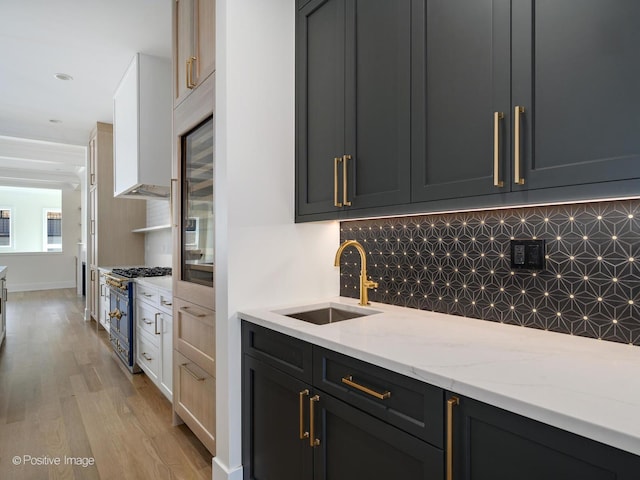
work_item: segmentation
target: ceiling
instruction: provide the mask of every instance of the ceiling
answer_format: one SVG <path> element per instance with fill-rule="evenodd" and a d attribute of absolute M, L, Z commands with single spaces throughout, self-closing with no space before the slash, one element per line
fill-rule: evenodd
<path fill-rule="evenodd" d="M 62 150 L 71 152 L 69 145 L 87 146 L 90 131 L 97 121 L 113 123 L 112 96 L 126 68 L 136 52 L 171 57 L 171 0 L 0 0 L 0 169 L 0 183 L 13 171 L 19 176 L 29 170 L 68 171 L 75 170 L 76 165 L 70 166 L 63 155 L 55 155 L 51 158 L 27 158 L 34 151 L 56 150 L 63 143 Z M 28 143 L 24 139 L 37 140 L 35 149 L 31 146 L 25 154 L 15 154 L 15 149 Z M 74 80 L 62 81 L 53 77 L 57 73 L 65 73 L 72 76 Z M 12 155 L 4 149 L 5 144 L 11 144 Z M 74 155 L 70 155 L 72 164 L 78 163 Z M 53 123 L 49 121 L 58 119 L 62 123 Z"/>

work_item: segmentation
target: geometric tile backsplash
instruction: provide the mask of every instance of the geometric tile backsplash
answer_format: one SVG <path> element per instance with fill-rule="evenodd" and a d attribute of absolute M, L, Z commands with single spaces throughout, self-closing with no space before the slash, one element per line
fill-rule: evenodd
<path fill-rule="evenodd" d="M 379 288 L 368 291 L 371 301 L 445 313 L 636 345 L 640 345 L 640 200 L 617 201 L 455 213 L 341 222 L 341 242 L 351 239 L 359 241 L 367 251 L 368 276 L 379 283 Z M 535 272 L 510 269 L 510 239 L 546 239 L 546 270 Z M 341 262 L 341 296 L 359 297 L 359 255 L 352 247 L 344 251 Z"/>

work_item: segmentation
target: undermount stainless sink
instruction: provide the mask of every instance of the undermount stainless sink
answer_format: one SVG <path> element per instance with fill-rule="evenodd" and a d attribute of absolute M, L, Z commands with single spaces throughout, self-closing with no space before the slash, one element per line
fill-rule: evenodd
<path fill-rule="evenodd" d="M 331 304 L 327 306 L 310 306 L 303 309 L 294 309 L 297 311 L 285 311 L 275 312 L 289 317 L 318 325 L 323 325 L 361 317 L 379 313 L 378 311 L 353 307 L 349 307 L 337 306 Z"/>

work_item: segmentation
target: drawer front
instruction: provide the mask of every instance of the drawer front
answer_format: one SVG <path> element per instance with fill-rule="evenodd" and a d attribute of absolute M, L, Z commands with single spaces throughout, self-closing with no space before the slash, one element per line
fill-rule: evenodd
<path fill-rule="evenodd" d="M 158 305 L 161 310 L 170 315 L 172 315 L 173 302 L 172 295 L 170 291 L 162 290 L 158 290 L 158 300 L 159 304 Z"/>
<path fill-rule="evenodd" d="M 136 336 L 137 350 L 137 363 L 153 381 L 157 383 L 160 364 L 160 358 L 159 349 L 148 337 L 148 335 L 139 329 Z"/>
<path fill-rule="evenodd" d="M 215 455 L 215 403 L 216 397 L 215 378 L 198 365 L 179 353 L 175 351 L 174 378 L 174 407 L 176 412 L 198 437 L 213 455 Z"/>
<path fill-rule="evenodd" d="M 312 348 L 309 343 L 251 323 L 246 321 L 242 321 L 242 345 L 243 353 L 247 354 L 308 383 L 312 382 Z"/>
<path fill-rule="evenodd" d="M 158 289 L 150 287 L 137 283 L 135 289 L 137 303 L 141 302 L 145 302 L 151 305 L 158 306 L 159 304 L 159 296 Z"/>
<path fill-rule="evenodd" d="M 319 347 L 313 346 L 313 382 L 314 386 L 385 421 L 438 447 L 443 448 L 443 433 L 444 393 L 441 389 L 371 364 Z"/>
<path fill-rule="evenodd" d="M 158 346 L 159 342 L 161 323 L 161 313 L 145 304 L 138 302 L 136 306 L 136 320 L 137 328 L 143 331 L 155 339 L 155 344 Z"/>
<path fill-rule="evenodd" d="M 173 301 L 174 311 L 173 317 L 174 329 L 174 348 L 202 367 L 211 375 L 215 376 L 215 312 L 175 297 Z"/>

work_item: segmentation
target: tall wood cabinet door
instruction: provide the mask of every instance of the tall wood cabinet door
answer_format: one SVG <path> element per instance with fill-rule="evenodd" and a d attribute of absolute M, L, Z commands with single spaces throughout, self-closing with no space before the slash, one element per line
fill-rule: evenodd
<path fill-rule="evenodd" d="M 90 191 L 89 198 L 89 211 L 90 215 L 89 230 L 89 265 L 95 267 L 98 261 L 97 254 L 98 243 L 97 240 L 97 213 L 98 191 L 96 187 Z"/>
<path fill-rule="evenodd" d="M 397 479 L 410 480 L 430 480 L 443 478 L 443 451 L 355 408 L 320 391 L 318 402 L 314 405 L 315 435 L 320 444 L 314 448 L 314 480 L 351 480 L 356 479 L 379 480 Z"/>
<path fill-rule="evenodd" d="M 345 117 L 345 154 L 351 157 L 345 159 L 348 184 L 342 200 L 346 208 L 352 209 L 408 203 L 410 198 L 411 135 L 412 35 L 418 33 L 412 30 L 412 14 L 419 14 L 422 10 L 423 0 L 346 0 Z"/>
<path fill-rule="evenodd" d="M 304 437 L 304 432 L 308 432 L 308 416 L 309 396 L 304 392 L 310 392 L 310 387 L 301 381 L 249 356 L 243 355 L 243 401 L 242 405 L 243 431 L 243 464 L 244 480 L 276 479 L 281 480 L 313 480 L 312 466 L 313 454 L 308 437 Z M 303 438 L 300 439 L 301 411 Z M 300 400 L 302 395 L 302 410 Z"/>
<path fill-rule="evenodd" d="M 194 12 L 195 18 L 194 24 L 195 32 L 194 36 L 196 41 L 195 48 L 196 65 L 195 74 L 195 83 L 199 84 L 215 70 L 215 0 L 195 0 L 195 8 Z"/>
<path fill-rule="evenodd" d="M 636 478 L 640 462 L 638 457 L 599 443 L 477 401 L 452 394 L 446 398 L 457 397 L 460 403 L 453 407 L 453 447 L 454 465 L 453 478 L 460 480 L 484 479 L 499 480 L 564 480 L 569 479 L 592 480 L 630 480 Z"/>
<path fill-rule="evenodd" d="M 189 71 L 192 62 L 191 58 L 194 54 L 196 43 L 193 26 L 195 18 L 195 0 L 176 0 L 174 4 L 174 12 L 173 17 L 174 27 L 174 72 L 175 76 L 174 85 L 174 97 L 179 101 L 191 91 L 188 85 L 188 77 L 193 73 L 193 69 Z"/>
<path fill-rule="evenodd" d="M 521 150 L 524 185 L 515 185 L 513 189 L 530 189 L 611 181 L 621 179 L 640 178 L 640 96 L 638 81 L 640 77 L 640 58 L 637 47 L 640 43 L 640 2 L 633 0 L 579 0 L 551 1 L 513 0 L 513 106 L 525 107 L 521 117 Z"/>
<path fill-rule="evenodd" d="M 426 0 L 426 11 L 421 16 L 414 16 L 415 28 L 423 37 L 423 41 L 415 42 L 416 54 L 413 88 L 413 138 L 414 158 L 412 174 L 412 201 L 417 202 L 498 193 L 509 191 L 510 163 L 507 157 L 510 151 L 510 2 L 506 0 Z M 502 183 L 502 187 L 494 186 L 494 172 L 497 168 L 497 184 Z M 496 112 L 500 118 L 495 122 Z M 498 157 L 495 165 L 496 147 Z"/>
<path fill-rule="evenodd" d="M 333 195 L 342 192 L 342 164 L 336 161 L 344 155 L 344 71 L 345 7 L 344 0 L 313 0 L 297 12 L 296 21 L 296 161 L 296 189 L 297 213 L 301 215 L 307 214 L 339 211 Z"/>

